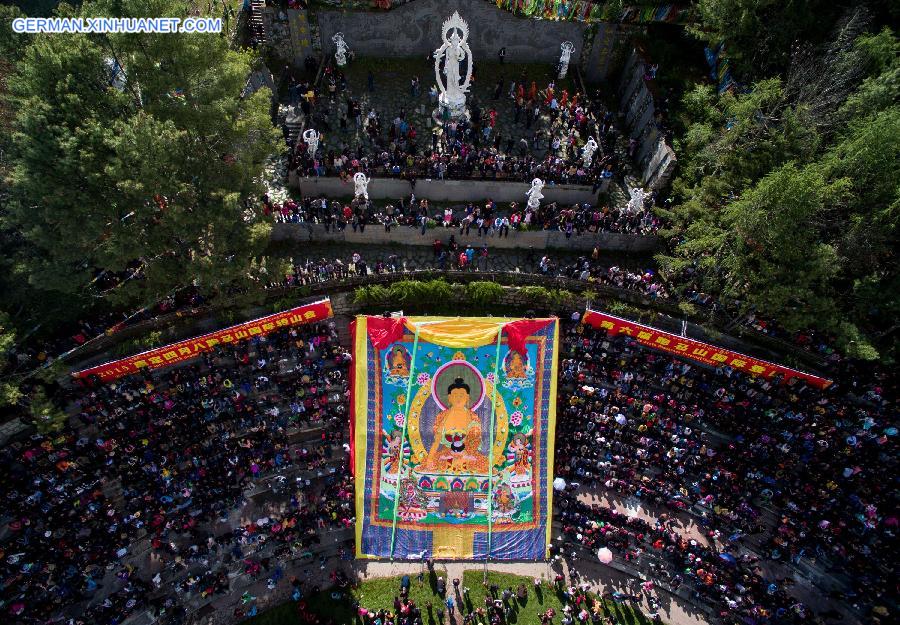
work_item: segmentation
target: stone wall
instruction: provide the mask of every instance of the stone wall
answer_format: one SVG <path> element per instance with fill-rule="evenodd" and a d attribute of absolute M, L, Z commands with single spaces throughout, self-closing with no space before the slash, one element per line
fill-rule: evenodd
<path fill-rule="evenodd" d="M 611 23 L 598 23 L 594 25 L 596 29 L 591 48 L 582 60 L 581 68 L 584 79 L 589 82 L 598 82 L 607 79 L 614 70 L 615 49 L 617 45 L 623 45 L 632 27 L 624 25 Z"/>
<path fill-rule="evenodd" d="M 308 223 L 280 223 L 274 225 L 271 237 L 273 241 L 328 242 L 347 244 L 363 244 L 431 246 L 435 238 L 447 239 L 450 234 L 455 234 L 458 242 L 464 246 L 470 244 L 478 248 L 486 242 L 491 249 L 525 249 L 530 247 L 535 250 L 552 249 L 579 251 L 589 251 L 598 245 L 601 251 L 643 253 L 654 252 L 659 246 L 659 237 L 608 233 L 574 235 L 567 240 L 563 231 L 512 232 L 509 237 L 478 237 L 474 228 L 468 236 L 460 235 L 458 229 L 445 229 L 440 227 L 426 230 L 424 236 L 419 228 L 399 227 L 385 233 L 383 226 L 376 224 L 367 226 L 364 233 L 355 232 L 349 227 L 341 232 L 326 232 L 324 225 Z"/>
<path fill-rule="evenodd" d="M 527 199 L 525 194 L 531 183 L 487 180 L 441 180 L 421 179 L 416 182 L 414 190 L 417 198 L 426 198 L 432 201 L 466 202 L 492 199 L 498 202 L 518 202 L 523 205 Z M 338 177 L 298 177 L 293 171 L 288 183 L 295 188 L 299 188 L 304 196 L 315 197 L 352 197 L 354 190 L 353 182 L 344 182 Z M 585 203 L 596 203 L 598 195 L 587 185 L 546 185 L 542 192 L 546 203 L 555 201 L 564 204 Z M 369 199 L 391 199 L 408 198 L 413 189 L 407 180 L 396 178 L 372 178 L 368 187 Z M 606 192 L 610 180 L 604 180 L 598 192 Z"/>
<path fill-rule="evenodd" d="M 332 55 L 335 47 L 330 38 L 337 32 L 343 32 L 350 48 L 359 56 L 400 57 L 425 56 L 437 49 L 442 43 L 441 24 L 456 10 L 470 27 L 469 44 L 473 52 L 476 68 L 479 60 L 497 60 L 497 51 L 504 45 L 507 50 L 506 61 L 516 63 L 534 62 L 557 63 L 560 56 L 560 43 L 567 40 L 576 45 L 572 60 L 580 58 L 585 24 L 577 22 L 558 22 L 518 17 L 483 0 L 417 0 L 385 12 L 351 11 L 318 11 L 317 16 L 323 50 Z"/>
<path fill-rule="evenodd" d="M 652 189 L 660 189 L 666 185 L 674 172 L 676 159 L 674 151 L 666 144 L 665 137 L 656 126 L 654 95 L 644 79 L 646 65 L 642 56 L 636 49 L 632 49 L 631 53 L 624 67 L 619 85 L 620 109 L 623 113 L 630 137 L 637 139 L 638 145 L 635 157 L 643 184 Z"/>

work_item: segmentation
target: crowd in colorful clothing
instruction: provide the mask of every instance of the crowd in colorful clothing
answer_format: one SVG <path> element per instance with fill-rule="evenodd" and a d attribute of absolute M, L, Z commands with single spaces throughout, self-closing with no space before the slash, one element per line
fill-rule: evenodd
<path fill-rule="evenodd" d="M 341 130 L 354 124 L 365 139 L 356 145 L 319 143 L 314 155 L 309 153 L 309 145 L 300 134 L 292 148 L 289 168 L 307 176 L 350 176 L 360 171 L 370 175 L 402 177 L 411 180 L 419 178 L 446 179 L 491 179 L 529 181 L 536 177 L 553 184 L 589 184 L 599 188 L 602 182 L 613 177 L 625 149 L 616 149 L 621 136 L 614 123 L 614 115 L 602 105 L 598 94 L 593 98 L 578 92 L 572 93 L 551 81 L 541 88 L 524 74 L 507 82 L 500 80 L 493 89 L 493 100 L 480 104 L 470 97 L 468 118 L 459 120 L 443 119 L 432 129 L 415 128 L 409 121 L 406 107 L 393 111 L 364 110 L 360 102 L 347 93 L 347 81 L 340 69 L 328 66 L 324 74 L 324 91 L 319 93 L 311 84 L 295 82 L 291 88 L 291 103 L 303 110 L 307 128 L 314 128 L 326 138 L 332 130 L 329 119 L 337 106 Z M 498 123 L 497 101 L 503 98 L 513 100 L 513 124 L 522 138 L 504 137 Z M 594 137 L 598 149 L 586 166 L 581 151 L 589 137 Z M 415 105 L 418 87 L 414 79 L 410 109 Z M 437 105 L 437 89 L 431 89 L 431 106 Z M 368 80 L 369 91 L 376 89 L 371 73 Z M 636 146 L 629 146 L 632 157 Z"/>
<path fill-rule="evenodd" d="M 696 600 L 710 603 L 728 623 L 813 623 L 820 608 L 806 605 L 792 596 L 788 579 L 769 576 L 767 564 L 792 565 L 813 561 L 844 584 L 835 594 L 863 618 L 873 618 L 872 610 L 896 597 L 891 552 L 897 534 L 896 489 L 889 476 L 897 472 L 896 391 L 886 371 L 846 362 L 839 363 L 835 385 L 822 392 L 799 382 L 783 385 L 776 380 L 755 379 L 724 367 L 715 370 L 641 347 L 629 337 L 612 337 L 586 326 L 572 326 L 566 333 L 566 351 L 560 365 L 561 402 L 557 438 L 556 474 L 570 482 L 559 500 L 564 531 L 570 540 L 592 551 L 605 546 L 625 562 L 644 556 L 675 589 L 686 585 Z M 670 511 L 654 523 L 578 497 L 586 487 Z M 708 545 L 682 535 L 668 514 L 692 514 L 705 529 Z"/>
<path fill-rule="evenodd" d="M 602 233 L 616 233 L 638 235 L 653 235 L 664 225 L 648 206 L 639 211 L 607 206 L 595 206 L 587 202 L 568 205 L 552 202 L 546 203 L 535 209 L 516 202 L 503 206 L 489 199 L 485 204 L 471 202 L 449 206 L 432 207 L 427 199 L 417 199 L 413 192 L 410 197 L 382 205 L 356 200 L 345 202 L 323 198 L 308 198 L 298 201 L 292 199 L 276 202 L 267 197 L 262 198 L 264 211 L 280 223 L 304 223 L 325 225 L 326 231 L 343 232 L 349 227 L 355 232 L 364 232 L 367 226 L 380 225 L 388 232 L 393 228 L 409 227 L 419 229 L 423 235 L 430 229 L 458 229 L 460 234 L 474 232 L 491 236 L 509 236 L 509 232 L 550 230 L 566 232 L 567 236 Z"/>
<path fill-rule="evenodd" d="M 284 586 L 296 602 L 304 596 L 303 582 L 287 579 L 288 561 L 313 557 L 324 531 L 351 528 L 353 485 L 343 468 L 347 413 L 346 354 L 332 324 L 317 324 L 217 349 L 182 367 L 127 377 L 106 385 L 90 379 L 71 394 L 73 419 L 60 433 L 14 440 L 0 450 L 5 508 L 0 547 L 3 610 L 20 623 L 46 622 L 61 614 L 76 623 L 114 624 L 144 609 L 169 624 L 186 617 L 192 601 L 235 592 L 228 570 L 265 583 L 270 590 Z M 750 378 L 729 368 L 710 369 L 574 323 L 566 326 L 561 362 L 556 474 L 570 483 L 557 500 L 566 541 L 585 548 L 576 557 L 592 558 L 599 547 L 609 548 L 620 561 L 647 569 L 661 587 L 686 592 L 728 622 L 811 623 L 844 616 L 798 599 L 791 585 L 800 565 L 812 562 L 837 582 L 831 596 L 842 601 L 857 619 L 875 621 L 894 592 L 892 555 L 898 524 L 893 481 L 897 466 L 896 389 L 887 371 L 839 359 L 834 362 L 835 385 L 822 392 L 802 384 Z M 600 265 L 588 256 L 553 264 L 546 255 L 537 264 L 561 275 L 646 290 L 658 283 L 653 274 Z M 252 520 L 233 518 L 254 487 L 269 490 L 287 505 Z M 654 517 L 631 515 L 581 495 L 596 491 L 662 512 Z M 248 590 L 232 608 L 236 619 L 257 613 L 258 603 Z M 342 271 L 370 273 L 359 254 L 349 258 Z M 683 532 L 683 518 L 692 518 L 702 529 L 702 540 Z M 141 546 L 154 557 L 154 569 L 140 567 Z M 373 273 L 397 266 L 391 258 L 375 262 Z M 322 273 L 305 266 L 294 279 L 305 280 Z M 584 623 L 591 611 L 559 616 Z M 298 442 L 290 432 L 311 431 L 314 438 Z"/>
<path fill-rule="evenodd" d="M 344 528 L 350 524 L 350 485 L 341 467 L 346 457 L 341 446 L 346 431 L 347 353 L 338 345 L 334 325 L 321 324 L 281 331 L 243 343 L 221 346 L 185 366 L 123 378 L 105 385 L 94 378 L 72 392 L 72 408 L 77 416 L 61 432 L 13 441 L 2 448 L 5 523 L 0 545 L 3 609 L 18 623 L 45 623 L 63 614 L 75 623 L 115 624 L 142 609 L 175 624 L 185 615 L 187 599 L 229 591 L 226 567 L 240 565 L 247 577 L 266 575 L 273 586 L 280 581 L 279 567 L 254 555 L 276 543 L 278 556 L 303 554 L 327 527 Z M 239 525 L 228 519 L 244 504 L 244 492 L 274 475 L 275 487 L 289 503 L 282 512 Z M 149 549 L 156 574 L 132 563 L 143 543 Z M 315 438 L 293 443 L 291 431 L 310 430 Z"/>

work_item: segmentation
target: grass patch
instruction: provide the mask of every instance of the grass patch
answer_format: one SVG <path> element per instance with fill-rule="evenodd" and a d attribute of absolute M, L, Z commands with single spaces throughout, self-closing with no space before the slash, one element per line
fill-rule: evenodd
<path fill-rule="evenodd" d="M 553 620 L 557 623 L 566 601 L 563 593 L 546 580 L 537 590 L 531 578 L 510 573 L 488 572 L 487 587 L 482 584 L 484 571 L 475 569 L 465 571 L 460 588 L 460 596 L 456 596 L 451 580 L 447 578 L 446 571 L 438 567 L 432 576 L 425 572 L 421 579 L 416 575 L 410 575 L 410 597 L 422 611 L 422 620 L 425 625 L 437 625 L 437 609 L 444 604 L 444 599 L 436 594 L 436 581 L 440 575 L 446 580 L 448 596 L 454 596 L 456 623 L 461 622 L 461 610 L 472 611 L 485 605 L 485 597 L 489 595 L 489 587 L 494 583 L 499 589 L 499 596 L 505 588 L 511 588 L 513 592 L 511 625 L 540 625 L 540 615 L 552 608 L 558 616 Z M 359 623 L 354 603 L 374 612 L 381 610 L 393 610 L 394 597 L 399 596 L 400 577 L 367 579 L 356 587 L 333 596 L 331 590 L 312 593 L 304 597 L 309 609 L 326 619 L 324 623 L 336 623 L 347 625 Z M 251 625 L 291 625 L 298 622 L 297 603 L 288 602 L 246 621 Z M 602 604 L 603 615 L 612 616 L 619 625 L 650 625 L 650 620 L 630 606 L 605 599 Z M 520 583 L 527 589 L 527 598 L 522 601 L 515 600 L 515 592 Z M 469 587 L 468 597 L 463 594 L 463 587 Z M 430 601 L 433 607 L 430 612 L 425 608 Z"/>
<path fill-rule="evenodd" d="M 516 625 L 540 625 L 540 615 L 552 608 L 558 615 L 562 613 L 563 604 L 563 598 L 550 583 L 545 581 L 538 590 L 534 587 L 533 579 L 519 575 L 489 571 L 487 578 L 487 588 L 483 585 L 484 573 L 480 570 L 469 570 L 464 572 L 463 585 L 470 589 L 467 605 L 471 605 L 473 609 L 485 606 L 485 598 L 490 595 L 489 586 L 496 585 L 499 589 L 498 597 L 502 598 L 503 589 L 512 588 L 513 598 L 520 583 L 525 585 L 528 593 L 524 601 L 515 600 L 510 604 L 514 606 L 514 616 L 509 620 Z M 553 620 L 558 622 L 558 617 Z"/>

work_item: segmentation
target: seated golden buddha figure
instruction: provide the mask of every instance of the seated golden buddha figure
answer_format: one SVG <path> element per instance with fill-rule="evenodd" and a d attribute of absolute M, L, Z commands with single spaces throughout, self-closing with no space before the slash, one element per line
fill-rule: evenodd
<path fill-rule="evenodd" d="M 394 348 L 391 359 L 390 375 L 404 377 L 409 375 L 409 370 L 406 356 L 402 347 L 398 347 Z"/>
<path fill-rule="evenodd" d="M 461 378 L 457 378 L 448 387 L 448 399 L 449 407 L 439 412 L 435 420 L 433 441 L 427 457 L 417 470 L 441 473 L 487 473 L 489 461 L 480 451 L 482 431 L 480 418 L 469 408 L 470 398 L 470 387 Z"/>
<path fill-rule="evenodd" d="M 526 378 L 527 376 L 524 360 L 520 353 L 512 351 L 509 358 L 507 373 L 507 377 L 511 379 Z"/>

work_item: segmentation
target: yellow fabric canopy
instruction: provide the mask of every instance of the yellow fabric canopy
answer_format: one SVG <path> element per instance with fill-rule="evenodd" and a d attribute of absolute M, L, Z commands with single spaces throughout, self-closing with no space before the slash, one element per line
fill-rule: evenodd
<path fill-rule="evenodd" d="M 409 330 L 414 333 L 418 327 L 420 339 L 442 346 L 463 347 L 477 347 L 496 342 L 499 329 L 505 324 L 516 320 L 509 318 L 477 317 L 468 317 L 464 318 L 456 317 L 439 318 L 431 317 L 408 317 L 406 325 Z"/>

